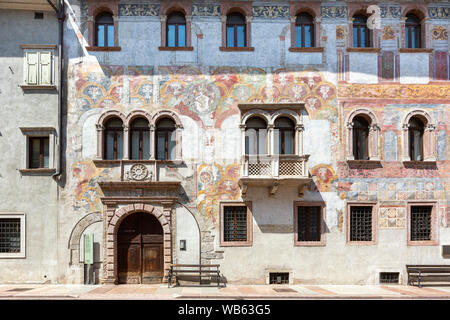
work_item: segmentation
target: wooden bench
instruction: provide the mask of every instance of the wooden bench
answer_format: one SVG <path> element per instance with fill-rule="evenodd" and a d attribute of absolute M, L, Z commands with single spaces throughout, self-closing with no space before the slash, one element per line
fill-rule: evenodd
<path fill-rule="evenodd" d="M 408 277 L 408 285 L 414 285 L 414 282 L 417 282 L 419 288 L 422 288 L 421 282 L 450 282 L 450 265 L 406 265 Z"/>
<path fill-rule="evenodd" d="M 218 264 L 210 264 L 206 265 L 194 264 L 170 264 L 170 267 L 168 277 L 168 287 L 171 287 L 172 279 L 175 278 L 177 286 L 179 283 L 178 281 L 181 276 L 194 276 L 199 278 L 199 282 L 201 285 L 201 280 L 206 277 L 211 278 L 211 276 L 217 276 L 217 286 L 220 287 L 220 273 L 219 269 L 220 265 Z"/>

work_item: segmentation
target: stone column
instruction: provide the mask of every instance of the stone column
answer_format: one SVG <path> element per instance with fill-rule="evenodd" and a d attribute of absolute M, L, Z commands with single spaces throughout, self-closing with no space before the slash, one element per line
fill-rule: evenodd
<path fill-rule="evenodd" d="M 245 128 L 246 128 L 245 124 L 241 124 L 239 127 L 241 131 L 241 168 L 242 176 L 248 176 L 248 164 L 246 160 L 245 159 Z"/>
<path fill-rule="evenodd" d="M 409 153 L 409 125 L 408 123 L 404 123 L 402 127 L 403 134 L 402 154 L 402 161 L 411 161 L 411 159 Z"/>
<path fill-rule="evenodd" d="M 295 127 L 295 147 L 294 145 L 295 150 L 295 154 L 299 156 L 302 156 L 304 152 L 303 151 L 303 137 L 304 125 L 302 124 L 297 124 Z"/>
<path fill-rule="evenodd" d="M 186 46 L 189 47 L 191 46 L 191 27 L 192 15 L 187 15 L 185 16 L 186 22 Z"/>
<path fill-rule="evenodd" d="M 95 35 L 94 17 L 92 16 L 88 16 L 87 20 L 88 22 L 88 40 L 89 46 L 95 46 Z"/>
<path fill-rule="evenodd" d="M 155 160 L 155 152 L 156 154 L 155 145 L 156 145 L 155 140 L 155 127 L 153 124 L 149 124 L 149 159 L 151 160 Z"/>
<path fill-rule="evenodd" d="M 316 17 L 314 20 L 314 47 L 321 47 L 321 19 L 320 17 Z"/>
<path fill-rule="evenodd" d="M 246 16 L 246 41 L 245 46 L 247 47 L 251 47 L 251 26 L 252 16 Z"/>
<path fill-rule="evenodd" d="M 267 127 L 266 147 L 266 153 L 269 155 L 274 155 L 275 153 L 275 148 L 274 150 L 275 144 L 275 137 L 274 126 L 273 124 L 269 124 Z"/>
<path fill-rule="evenodd" d="M 180 125 L 176 125 L 176 160 L 178 161 L 182 161 L 182 126 Z"/>
<path fill-rule="evenodd" d="M 435 135 L 436 126 L 433 124 L 427 124 L 424 131 L 423 143 L 424 161 L 436 161 L 436 154 L 435 149 L 436 151 L 435 142 L 436 142 Z"/>
<path fill-rule="evenodd" d="M 225 15 L 221 15 L 220 17 L 221 21 L 222 33 L 222 47 L 226 47 L 226 26 L 227 16 Z"/>
<path fill-rule="evenodd" d="M 353 149 L 353 122 L 347 122 L 347 160 L 354 160 Z"/>
<path fill-rule="evenodd" d="M 167 16 L 165 15 L 160 15 L 161 29 L 161 47 L 165 47 L 167 46 L 166 31 L 166 26 Z"/>
<path fill-rule="evenodd" d="M 129 149 L 130 151 L 129 144 L 129 128 L 127 125 L 123 125 L 123 160 L 129 160 Z"/>
<path fill-rule="evenodd" d="M 406 48 L 406 40 L 405 29 L 406 17 L 402 17 L 400 20 L 400 48 Z"/>
<path fill-rule="evenodd" d="M 372 124 L 370 125 L 369 126 L 369 144 L 368 148 L 369 154 L 369 160 L 380 160 L 379 149 L 379 133 L 380 127 L 376 124 Z"/>
<path fill-rule="evenodd" d="M 290 47 L 295 47 L 295 28 L 296 16 L 290 16 L 290 34 L 291 42 Z"/>
<path fill-rule="evenodd" d="M 96 158 L 98 159 L 102 159 L 104 158 L 103 149 L 104 151 L 103 140 L 104 126 L 101 124 L 96 124 L 97 134 L 97 151 Z"/>
<path fill-rule="evenodd" d="M 119 21 L 119 16 L 115 15 L 113 15 L 114 27 L 114 46 L 117 47 L 119 46 L 118 28 L 118 23 L 119 25 L 118 19 Z"/>

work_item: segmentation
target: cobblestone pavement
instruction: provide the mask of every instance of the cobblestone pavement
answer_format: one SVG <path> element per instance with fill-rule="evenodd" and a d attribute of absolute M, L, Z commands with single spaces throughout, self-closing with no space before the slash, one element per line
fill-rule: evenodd
<path fill-rule="evenodd" d="M 166 284 L 146 285 L 60 285 L 46 284 L 42 285 L 32 284 L 0 285 L 0 299 L 57 299 L 94 300 L 156 300 L 161 299 L 165 300 L 182 299 L 248 299 L 252 300 L 271 299 L 389 299 L 434 299 L 450 299 L 450 286 L 419 287 L 399 285 L 286 285 L 282 286 L 268 285 L 229 285 L 219 288 L 212 286 L 197 286 L 193 285 L 168 288 Z"/>

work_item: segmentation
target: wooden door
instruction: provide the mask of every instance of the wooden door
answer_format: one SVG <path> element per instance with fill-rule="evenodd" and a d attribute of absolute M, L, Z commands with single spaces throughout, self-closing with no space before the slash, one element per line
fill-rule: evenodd
<path fill-rule="evenodd" d="M 135 213 L 126 218 L 120 225 L 118 233 L 118 277 L 119 283 L 160 283 L 163 278 L 163 230 L 158 220 L 153 215 L 146 213 Z"/>

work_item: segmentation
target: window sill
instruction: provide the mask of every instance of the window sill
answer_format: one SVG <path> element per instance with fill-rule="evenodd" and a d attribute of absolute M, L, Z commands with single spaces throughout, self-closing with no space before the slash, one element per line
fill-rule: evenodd
<path fill-rule="evenodd" d="M 0 255 L 0 259 L 22 259 L 26 258 L 26 257 L 25 253 L 3 253 L 1 254 Z"/>
<path fill-rule="evenodd" d="M 407 246 L 437 246 L 439 245 L 439 241 L 435 240 L 421 241 L 414 241 L 408 240 L 407 242 Z"/>
<path fill-rule="evenodd" d="M 347 160 L 347 163 L 350 168 L 355 169 L 363 169 L 378 168 L 382 167 L 381 165 L 381 161 L 379 160 Z"/>
<path fill-rule="evenodd" d="M 247 52 L 254 51 L 254 47 L 219 47 L 220 52 L 221 51 L 228 52 Z"/>
<path fill-rule="evenodd" d="M 436 161 L 414 161 L 409 160 L 405 161 L 402 161 L 405 168 L 436 168 Z"/>
<path fill-rule="evenodd" d="M 247 242 L 222 242 L 220 243 L 220 247 L 251 247 L 253 243 L 245 241 Z"/>
<path fill-rule="evenodd" d="M 352 52 L 369 53 L 379 53 L 381 50 L 381 48 L 347 48 L 347 52 Z"/>
<path fill-rule="evenodd" d="M 103 47 L 93 46 L 89 46 L 85 48 L 89 51 L 101 51 L 105 52 L 116 51 L 121 51 L 121 47 L 120 46 L 116 47 Z"/>
<path fill-rule="evenodd" d="M 295 241 L 294 244 L 295 247 L 321 247 L 326 246 L 326 243 L 323 241 Z"/>
<path fill-rule="evenodd" d="M 135 163 L 152 164 L 150 163 L 167 164 L 180 164 L 184 162 L 181 160 L 158 160 L 154 159 L 140 160 L 129 160 L 131 159 L 114 160 L 96 159 L 92 162 L 97 166 L 101 166 L 114 165 L 122 163 L 126 164 Z"/>
<path fill-rule="evenodd" d="M 347 241 L 346 245 L 353 246 L 368 246 L 377 245 L 377 241 Z"/>
<path fill-rule="evenodd" d="M 323 52 L 324 50 L 324 48 L 322 47 L 290 47 L 289 50 L 291 52 Z"/>
<path fill-rule="evenodd" d="M 37 168 L 35 169 L 19 169 L 19 172 L 23 175 L 51 175 L 55 173 L 56 173 L 56 169 L 42 168 Z"/>
<path fill-rule="evenodd" d="M 161 51 L 193 51 L 193 47 L 159 47 L 158 49 Z"/>
<path fill-rule="evenodd" d="M 434 49 L 424 48 L 400 48 L 399 51 L 401 53 L 432 53 Z"/>
<path fill-rule="evenodd" d="M 55 90 L 57 89 L 56 85 L 31 85 L 25 84 L 23 85 L 18 85 L 24 90 Z"/>

